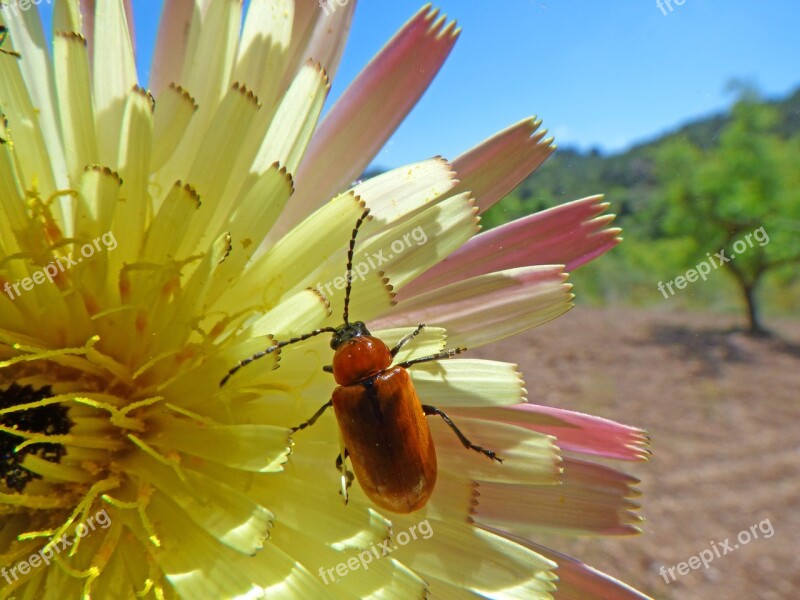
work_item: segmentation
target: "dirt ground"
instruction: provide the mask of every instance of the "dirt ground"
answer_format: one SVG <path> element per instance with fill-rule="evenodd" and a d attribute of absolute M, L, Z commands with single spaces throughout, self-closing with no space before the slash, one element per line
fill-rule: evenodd
<path fill-rule="evenodd" d="M 659 599 L 703 600 L 721 598 L 777 600 L 800 598 L 800 325 L 800 321 L 767 319 L 767 324 L 781 339 L 753 339 L 731 329 L 740 322 L 736 317 L 699 313 L 587 308 L 580 305 L 562 318 L 513 339 L 474 351 L 479 356 L 519 363 L 524 372 L 530 401 L 595 414 L 647 429 L 652 439 L 653 458 L 647 463 L 614 463 L 641 480 L 643 535 L 623 538 L 558 540 L 556 548 L 577 557 Z M 754 525 L 759 537 L 713 560 L 707 569 L 692 570 L 667 584 L 659 572 L 660 566 L 672 567 L 715 545 L 722 555 L 721 541 L 729 538 L 732 549 L 740 532 Z"/>

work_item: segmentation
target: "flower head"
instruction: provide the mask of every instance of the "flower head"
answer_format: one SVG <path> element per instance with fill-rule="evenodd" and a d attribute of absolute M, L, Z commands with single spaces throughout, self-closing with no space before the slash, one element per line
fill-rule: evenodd
<path fill-rule="evenodd" d="M 435 157 L 350 186 L 427 87 L 459 35 L 456 27 L 427 6 L 411 19 L 317 124 L 356 2 L 326 12 L 307 2 L 252 0 L 240 34 L 242 2 L 166 0 L 148 91 L 140 87 L 132 49 L 130 2 L 58 1 L 51 57 L 36 14 L 4 6 L 0 18 L 9 35 L 0 51 L 0 551 L 2 593 L 37 597 L 122 596 L 209 598 L 419 597 L 424 594 L 546 598 L 554 593 L 560 556 L 533 543 L 537 532 L 624 534 L 636 531 L 633 479 L 577 457 L 582 454 L 637 461 L 645 456 L 643 432 L 593 417 L 528 404 L 517 366 L 463 357 L 410 368 L 415 389 L 425 402 L 445 409 L 466 435 L 507 459 L 501 466 L 465 449 L 443 422 L 430 421 L 440 471 L 432 498 L 421 510 L 400 516 L 380 509 L 354 484 L 346 506 L 340 494 L 338 427 L 329 413 L 304 431 L 292 432 L 330 397 L 335 383 L 321 368 L 331 361 L 330 340 L 321 335 L 280 347 L 218 384 L 241 361 L 283 340 L 340 324 L 345 298 L 344 264 L 350 232 L 366 206 L 370 211 L 354 250 L 351 313 L 391 346 L 422 322 L 430 325 L 394 357 L 400 363 L 459 346 L 473 347 L 518 333 L 562 314 L 572 306 L 565 272 L 603 253 L 619 241 L 600 197 L 584 198 L 479 235 L 479 215 L 542 163 L 554 148 L 534 118 L 514 125 L 450 163 Z M 563 559 L 562 588 L 642 597 L 578 563 Z"/>

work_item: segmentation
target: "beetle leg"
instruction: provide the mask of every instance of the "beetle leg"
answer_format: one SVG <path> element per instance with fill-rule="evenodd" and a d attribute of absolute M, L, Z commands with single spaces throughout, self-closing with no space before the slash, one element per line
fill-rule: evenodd
<path fill-rule="evenodd" d="M 426 325 L 421 322 L 414 331 L 402 337 L 399 341 L 391 350 L 391 356 L 395 357 L 399 350 L 418 335 Z"/>
<path fill-rule="evenodd" d="M 291 428 L 291 432 L 292 434 L 314 424 L 318 419 L 328 408 L 332 406 L 332 400 L 330 400 L 316 411 L 312 417 L 305 422 L 297 426 Z"/>
<path fill-rule="evenodd" d="M 450 358 L 467 350 L 467 348 L 460 347 L 454 349 L 443 351 L 433 355 L 412 359 L 396 365 L 398 367 L 407 368 L 412 365 L 427 362 Z"/>
<path fill-rule="evenodd" d="M 433 415 L 437 415 L 441 417 L 454 432 L 466 449 L 472 449 L 483 454 L 492 460 L 496 460 L 501 463 L 504 461 L 499 457 L 497 457 L 494 451 L 488 450 L 469 441 L 448 416 L 441 409 L 428 405 L 422 405 L 423 411 L 426 416 Z"/>
<path fill-rule="evenodd" d="M 340 493 L 343 497 L 346 505 L 349 498 L 348 490 L 351 486 L 354 479 L 354 475 L 347 467 L 344 461 L 346 460 L 349 455 L 349 451 L 345 448 L 342 453 L 339 454 L 336 459 L 336 468 L 341 473 L 342 485 Z"/>
<path fill-rule="evenodd" d="M 324 365 L 322 369 L 324 372 L 333 373 L 333 366 L 331 365 Z"/>
<path fill-rule="evenodd" d="M 345 447 L 344 451 L 344 455 L 340 453 L 336 459 L 336 468 L 341 472 L 343 471 L 343 467 L 346 471 L 346 467 L 344 465 L 344 460 L 349 457 L 349 452 Z"/>

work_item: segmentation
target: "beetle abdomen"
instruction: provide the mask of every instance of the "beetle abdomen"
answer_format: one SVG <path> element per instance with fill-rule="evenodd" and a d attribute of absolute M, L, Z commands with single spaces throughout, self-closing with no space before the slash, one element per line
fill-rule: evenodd
<path fill-rule="evenodd" d="M 424 506 L 434 489 L 437 472 L 436 454 L 427 421 L 410 377 L 404 368 L 395 367 L 357 384 L 337 387 L 333 394 L 333 407 L 359 484 L 369 498 L 378 506 L 396 513 L 412 512 Z"/>

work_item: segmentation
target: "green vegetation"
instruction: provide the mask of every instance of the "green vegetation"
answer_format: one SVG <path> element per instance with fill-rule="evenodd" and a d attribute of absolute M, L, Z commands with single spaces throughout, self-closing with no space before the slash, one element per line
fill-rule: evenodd
<path fill-rule="evenodd" d="M 573 276 L 579 299 L 595 303 L 617 303 L 639 305 L 662 305 L 747 311 L 750 332 L 762 332 L 758 300 L 773 314 L 795 313 L 800 309 L 800 180 L 800 89 L 784 101 L 760 101 L 752 90 L 743 89 L 730 113 L 698 121 L 652 141 L 616 155 L 561 149 L 507 198 L 484 215 L 484 226 L 491 227 L 531 212 L 596 193 L 604 193 L 623 228 L 626 241 L 607 256 L 580 269 Z M 700 280 L 674 289 L 674 295 L 658 291 L 659 282 L 671 282 L 722 251 L 737 258 L 710 272 L 707 283 Z"/>

